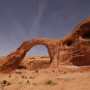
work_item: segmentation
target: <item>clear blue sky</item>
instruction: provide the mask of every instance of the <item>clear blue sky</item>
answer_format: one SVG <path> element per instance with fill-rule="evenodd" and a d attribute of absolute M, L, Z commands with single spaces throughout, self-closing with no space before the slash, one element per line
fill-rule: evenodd
<path fill-rule="evenodd" d="M 88 16 L 90 15 L 90 0 L 0 0 L 0 56 L 7 55 L 12 51 L 19 47 L 21 43 L 25 40 L 26 40 L 38 37 L 56 38 L 59 38 L 65 35 L 71 31 L 75 26 Z M 44 47 L 46 46 L 35 46 L 26 54 L 30 55 L 47 54 L 47 49 Z"/>

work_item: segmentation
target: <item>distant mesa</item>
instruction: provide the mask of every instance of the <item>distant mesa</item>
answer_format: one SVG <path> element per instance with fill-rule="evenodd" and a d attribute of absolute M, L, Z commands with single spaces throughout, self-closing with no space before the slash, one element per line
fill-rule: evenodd
<path fill-rule="evenodd" d="M 34 59 L 31 61 L 31 64 L 29 60 L 28 61 L 28 65 L 32 65 L 31 68 L 33 69 L 35 66 L 36 64 L 36 68 L 40 67 L 41 68 L 43 67 L 44 63 L 46 63 L 46 67 L 57 67 L 61 65 L 72 65 L 81 66 L 90 65 L 90 17 L 87 17 L 87 18 L 75 27 L 70 33 L 63 37 L 58 39 L 41 38 L 36 38 L 29 40 L 24 41 L 16 50 L 12 52 L 4 58 L 4 59 L 0 64 L 0 71 L 3 72 L 12 71 L 16 69 L 16 68 L 20 68 L 21 63 L 22 63 L 27 52 L 34 46 L 40 44 L 46 46 L 46 47 L 48 51 L 49 56 L 49 60 L 46 62 L 41 60 L 40 62 L 40 59 L 37 63 Z M 26 68 L 28 67 L 24 67 L 22 68 Z"/>

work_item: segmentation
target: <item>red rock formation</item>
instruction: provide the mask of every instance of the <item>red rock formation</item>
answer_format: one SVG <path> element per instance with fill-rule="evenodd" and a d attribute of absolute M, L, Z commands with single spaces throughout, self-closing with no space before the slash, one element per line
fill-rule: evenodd
<path fill-rule="evenodd" d="M 35 38 L 35 39 L 24 41 L 19 48 L 18 48 L 14 51 L 10 53 L 0 65 L 0 70 L 3 71 L 1 70 L 6 71 L 10 71 L 16 69 L 19 65 L 20 63 L 23 59 L 28 51 L 34 46 L 38 44 L 41 44 L 46 46 L 48 50 L 48 52 L 50 56 L 50 62 L 52 62 L 55 47 L 56 41 L 52 40 L 53 39 L 41 38 Z"/>
<path fill-rule="evenodd" d="M 56 40 L 45 38 L 37 38 L 30 40 L 24 41 L 19 48 L 18 48 L 14 51 L 10 53 L 0 65 L 0 71 L 10 71 L 16 69 L 25 56 L 28 51 L 34 46 L 38 44 L 41 44 L 46 46 L 47 47 L 50 58 L 50 66 L 55 67 L 59 66 L 61 64 L 65 64 L 82 65 L 90 65 L 90 57 L 89 59 L 90 53 L 90 46 L 89 48 L 90 42 L 90 17 L 87 18 L 82 22 L 76 26 L 74 30 L 73 30 L 67 35 L 61 38 Z"/>

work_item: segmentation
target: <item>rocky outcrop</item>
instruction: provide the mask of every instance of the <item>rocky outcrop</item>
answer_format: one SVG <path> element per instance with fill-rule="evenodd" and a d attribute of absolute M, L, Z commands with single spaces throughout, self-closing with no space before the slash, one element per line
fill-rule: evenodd
<path fill-rule="evenodd" d="M 48 51 L 50 58 L 50 65 L 48 66 L 52 67 L 56 67 L 62 64 L 66 64 L 81 65 L 90 65 L 90 57 L 89 59 L 90 53 L 90 45 L 89 47 L 90 43 L 90 17 L 87 18 L 75 27 L 75 29 L 74 29 L 67 35 L 59 39 L 53 40 L 54 39 L 42 38 L 37 38 L 30 40 L 24 41 L 19 48 L 18 48 L 14 51 L 10 53 L 0 65 L 0 71 L 10 71 L 16 69 L 19 65 L 20 63 L 23 59 L 28 51 L 34 46 L 38 44 L 40 44 L 45 45 L 48 50 Z"/>

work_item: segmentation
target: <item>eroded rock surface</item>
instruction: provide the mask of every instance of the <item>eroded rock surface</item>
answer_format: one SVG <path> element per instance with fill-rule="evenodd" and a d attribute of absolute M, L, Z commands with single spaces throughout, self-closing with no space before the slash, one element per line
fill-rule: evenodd
<path fill-rule="evenodd" d="M 56 67 L 62 64 L 67 64 L 80 65 L 78 66 L 83 65 L 90 65 L 90 57 L 89 59 L 90 53 L 90 45 L 89 47 L 90 43 L 90 17 L 87 17 L 87 18 L 75 27 L 75 29 L 74 29 L 67 35 L 59 39 L 53 40 L 55 39 L 41 38 L 37 38 L 30 40 L 25 41 L 21 44 L 19 48 L 18 48 L 14 51 L 10 53 L 0 65 L 0 71 L 11 71 L 15 69 L 19 66 L 20 63 L 23 59 L 28 51 L 34 46 L 38 44 L 40 44 L 45 45 L 48 50 L 49 55 L 50 59 L 50 65 L 48 66 L 52 67 Z"/>

